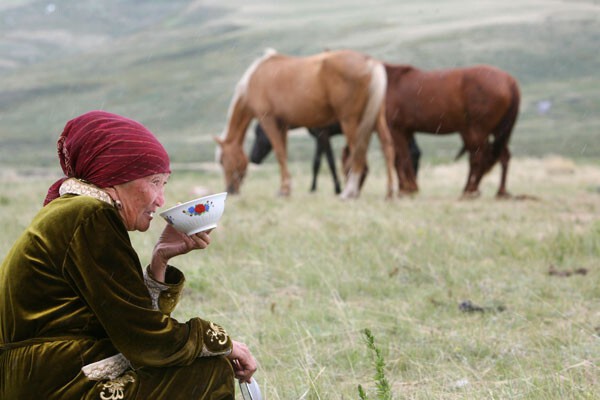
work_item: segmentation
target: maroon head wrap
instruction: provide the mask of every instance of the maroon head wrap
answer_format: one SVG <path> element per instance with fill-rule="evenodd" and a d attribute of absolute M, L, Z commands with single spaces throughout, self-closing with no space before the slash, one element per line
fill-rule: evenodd
<path fill-rule="evenodd" d="M 58 155 L 63 172 L 66 176 L 54 183 L 49 189 L 44 206 L 59 196 L 59 189 L 62 182 L 68 178 L 77 178 L 101 188 L 113 186 L 158 173 L 170 173 L 169 158 L 167 152 L 152 133 L 139 122 L 114 114 L 103 111 L 91 111 L 69 121 L 66 125 L 57 143 Z"/>

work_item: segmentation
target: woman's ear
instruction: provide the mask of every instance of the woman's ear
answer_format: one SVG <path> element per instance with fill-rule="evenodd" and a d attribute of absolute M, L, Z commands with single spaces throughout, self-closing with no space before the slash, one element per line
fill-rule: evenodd
<path fill-rule="evenodd" d="M 115 187 L 107 187 L 101 189 L 104 191 L 112 198 L 113 202 L 115 202 L 120 199 L 119 198 L 116 190 Z"/>

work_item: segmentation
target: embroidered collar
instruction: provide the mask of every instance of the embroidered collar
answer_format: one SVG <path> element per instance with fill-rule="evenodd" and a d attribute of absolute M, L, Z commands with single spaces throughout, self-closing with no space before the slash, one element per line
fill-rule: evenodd
<path fill-rule="evenodd" d="M 113 205 L 113 201 L 111 197 L 104 191 L 97 187 L 91 184 L 87 183 L 75 178 L 69 178 L 62 183 L 59 189 L 59 193 L 61 196 L 65 194 L 72 194 L 89 196 Z"/>

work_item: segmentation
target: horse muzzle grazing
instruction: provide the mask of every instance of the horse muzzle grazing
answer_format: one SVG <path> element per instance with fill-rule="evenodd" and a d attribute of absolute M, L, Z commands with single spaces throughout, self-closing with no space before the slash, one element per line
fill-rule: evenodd
<path fill-rule="evenodd" d="M 245 171 L 236 171 L 238 170 L 226 173 L 226 191 L 230 194 L 234 195 L 240 193 L 240 189 L 244 179 L 245 175 Z"/>
<path fill-rule="evenodd" d="M 220 146 L 220 153 L 219 162 L 223 169 L 225 178 L 226 190 L 229 194 L 238 194 L 239 192 L 247 171 L 248 159 L 242 149 L 231 145 L 225 142 L 219 138 L 215 138 L 216 143 Z"/>

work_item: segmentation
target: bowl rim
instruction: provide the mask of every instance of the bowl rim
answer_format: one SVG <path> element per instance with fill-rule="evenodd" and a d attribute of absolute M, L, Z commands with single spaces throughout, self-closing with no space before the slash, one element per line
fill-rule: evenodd
<path fill-rule="evenodd" d="M 210 195 L 204 196 L 184 202 L 185 203 L 180 203 L 171 207 L 160 212 L 159 215 L 162 216 L 177 209 L 182 207 L 186 207 L 192 204 L 193 203 L 199 202 L 204 200 L 208 200 L 212 198 L 219 197 L 223 197 L 224 195 L 224 200 L 226 199 L 228 192 L 222 192 L 218 193 L 215 193 Z"/>

